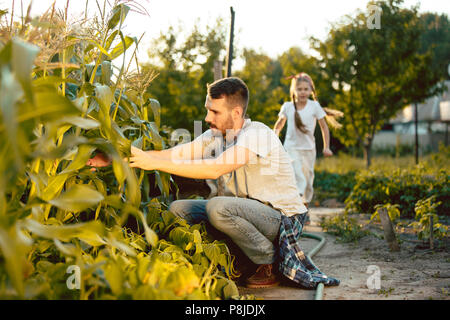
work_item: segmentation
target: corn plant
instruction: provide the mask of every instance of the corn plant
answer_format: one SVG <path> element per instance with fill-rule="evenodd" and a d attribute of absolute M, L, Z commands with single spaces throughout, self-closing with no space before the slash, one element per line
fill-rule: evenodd
<path fill-rule="evenodd" d="M 131 144 L 144 149 L 164 149 L 167 143 L 162 134 L 158 100 L 150 99 L 146 89 L 156 74 L 136 71 L 128 72 L 129 65 L 125 65 L 125 53 L 134 47 L 133 58 L 140 40 L 123 34 L 122 25 L 130 10 L 129 1 L 116 1 L 109 15 L 102 11 L 99 17 L 71 28 L 67 22 L 67 14 L 56 11 L 54 6 L 39 18 L 26 18 L 0 27 L 0 298 L 51 299 L 205 299 L 228 298 L 238 295 L 237 287 L 231 279 L 233 275 L 232 261 L 227 247 L 221 242 L 209 240 L 203 225 L 190 226 L 166 210 L 170 189 L 175 186 L 169 174 L 131 169 L 123 159 L 129 155 Z M 92 169 L 85 164 L 97 152 L 106 153 L 112 160 L 112 167 Z M 154 174 L 162 195 L 161 199 L 149 198 L 149 174 Z M 138 222 L 138 230 L 132 230 L 125 225 L 131 216 Z M 112 61 L 122 57 L 121 67 L 115 67 Z M 73 271 L 75 278 L 69 278 Z"/>

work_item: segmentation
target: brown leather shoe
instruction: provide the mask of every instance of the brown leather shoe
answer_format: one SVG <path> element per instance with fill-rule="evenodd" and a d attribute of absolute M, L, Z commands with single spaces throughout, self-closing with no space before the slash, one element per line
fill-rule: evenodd
<path fill-rule="evenodd" d="M 256 269 L 255 273 L 246 280 L 246 288 L 268 288 L 278 286 L 279 282 L 276 277 L 272 270 L 273 266 L 272 264 L 262 264 Z"/>

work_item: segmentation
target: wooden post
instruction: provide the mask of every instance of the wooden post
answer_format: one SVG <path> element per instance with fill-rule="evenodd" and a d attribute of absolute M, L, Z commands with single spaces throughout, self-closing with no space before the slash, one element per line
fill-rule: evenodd
<path fill-rule="evenodd" d="M 381 223 L 383 227 L 385 239 L 386 240 L 391 251 L 398 251 L 401 249 L 400 248 L 397 241 L 394 229 L 386 208 L 379 208 L 378 211 L 380 217 Z"/>
<path fill-rule="evenodd" d="M 433 228 L 434 228 L 433 223 L 434 225 L 433 218 L 433 217 L 434 216 L 430 215 L 430 239 L 429 237 L 430 245 L 430 249 L 433 250 L 434 250 L 434 245 Z"/>
<path fill-rule="evenodd" d="M 213 75 L 214 73 L 214 81 L 221 79 L 223 77 L 222 74 L 222 61 L 218 60 L 214 60 Z"/>
<path fill-rule="evenodd" d="M 231 8 L 230 6 L 231 15 L 230 34 L 227 56 L 226 67 L 226 77 L 231 77 L 231 70 L 233 51 L 233 47 L 234 29 L 234 25 L 235 13 L 232 6 Z"/>
<path fill-rule="evenodd" d="M 417 103 L 414 103 L 415 122 L 414 125 L 415 123 L 415 164 L 417 165 L 419 162 L 419 147 L 418 128 L 418 107 Z"/>
<path fill-rule="evenodd" d="M 216 196 L 224 196 L 225 194 L 225 189 L 223 179 L 219 178 L 214 180 L 207 180 L 207 183 L 211 190 L 211 192 L 209 196 L 208 195 L 208 199 L 213 197 Z M 214 63 L 214 70 L 213 68 L 214 76 L 214 81 L 218 80 L 222 78 L 223 78 L 222 71 L 222 62 L 219 60 L 215 60 Z"/>

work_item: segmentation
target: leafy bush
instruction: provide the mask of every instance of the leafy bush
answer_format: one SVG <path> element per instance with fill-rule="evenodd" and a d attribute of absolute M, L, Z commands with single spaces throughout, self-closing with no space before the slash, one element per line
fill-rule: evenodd
<path fill-rule="evenodd" d="M 324 171 L 315 171 L 314 187 L 315 191 L 315 196 L 319 201 L 324 200 L 330 198 L 336 198 L 339 202 L 344 202 L 352 190 L 355 183 L 355 178 L 356 172 L 352 171 L 345 173 L 341 174 Z"/>
<path fill-rule="evenodd" d="M 361 238 L 371 233 L 367 230 L 363 229 L 362 225 L 358 224 L 357 220 L 355 218 L 349 217 L 348 212 L 343 214 L 337 215 L 331 218 L 324 218 L 320 224 L 324 231 L 338 237 L 338 242 L 357 242 Z"/>
<path fill-rule="evenodd" d="M 356 176 L 356 183 L 352 191 L 345 202 L 347 210 L 362 213 L 367 213 L 372 212 L 376 205 L 390 203 L 399 205 L 399 209 L 403 217 L 413 218 L 415 203 L 420 199 L 426 198 L 432 195 L 436 195 L 436 200 L 442 202 L 437 209 L 437 215 L 448 215 L 450 211 L 450 203 L 444 199 L 448 199 L 450 193 L 449 180 L 449 176 L 446 170 L 442 169 L 432 174 L 427 174 L 427 168 L 420 165 L 418 167 L 405 169 L 387 170 L 380 169 L 371 171 L 370 170 L 360 171 Z"/>
<path fill-rule="evenodd" d="M 410 224 L 415 230 L 417 232 L 418 238 L 422 240 L 429 239 L 431 234 L 430 232 L 431 218 L 433 218 L 433 233 L 434 239 L 438 239 L 441 240 L 448 236 L 448 226 L 439 223 L 439 218 L 436 212 L 437 207 L 442 203 L 440 202 L 436 202 L 436 197 L 434 194 L 433 196 L 417 201 L 415 208 L 416 217 L 414 218 L 418 221 L 413 222 Z"/>
<path fill-rule="evenodd" d="M 53 10 L 36 19 L 1 28 L 0 69 L 0 207 L 0 298 L 53 299 L 204 299 L 229 298 L 238 294 L 236 286 L 231 279 L 233 273 L 231 257 L 224 243 L 207 240 L 203 225 L 189 226 L 165 209 L 165 204 L 149 197 L 148 175 L 154 174 L 163 199 L 167 199 L 173 183 L 169 174 L 131 169 L 122 159 L 129 154 L 131 144 L 146 149 L 164 149 L 165 145 L 160 125 L 159 104 L 145 91 L 154 76 L 150 73 L 129 73 L 124 60 L 116 75 L 111 62 L 140 41 L 124 34 L 121 28 L 130 8 L 117 1 L 110 14 L 94 19 L 95 28 L 69 27 L 66 20 Z M 112 157 L 112 167 L 94 170 L 84 165 L 99 150 Z M 136 220 L 136 231 L 125 227 L 130 217 Z M 71 290 L 73 284 L 78 290 Z"/>
<path fill-rule="evenodd" d="M 389 203 L 382 205 L 376 205 L 375 207 L 375 211 L 372 215 L 370 219 L 371 221 L 375 220 L 380 221 L 380 217 L 379 214 L 378 209 L 383 208 L 385 208 L 391 221 L 395 224 L 400 217 L 400 213 L 399 206 L 398 204 L 393 205 Z"/>

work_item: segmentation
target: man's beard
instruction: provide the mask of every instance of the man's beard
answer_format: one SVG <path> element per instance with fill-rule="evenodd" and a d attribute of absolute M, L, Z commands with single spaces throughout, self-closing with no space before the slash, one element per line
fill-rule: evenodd
<path fill-rule="evenodd" d="M 226 134 L 227 130 L 229 130 L 233 129 L 234 125 L 231 114 L 223 124 L 220 129 L 216 126 L 214 125 L 210 125 L 210 128 L 217 133 L 220 132 L 224 137 Z"/>

